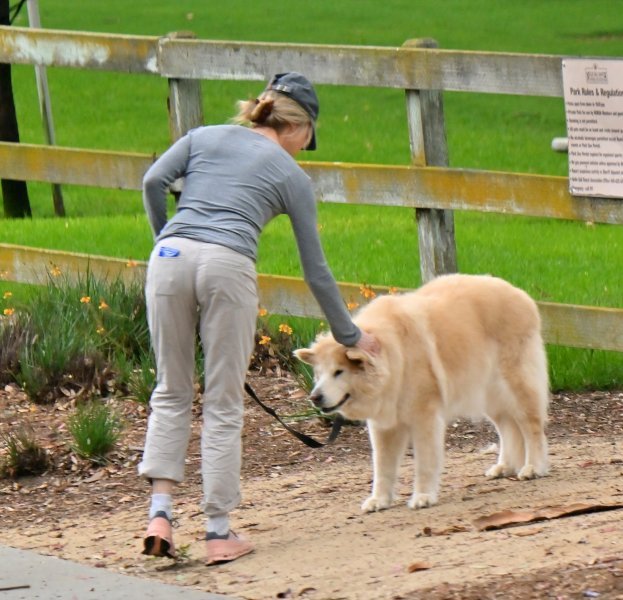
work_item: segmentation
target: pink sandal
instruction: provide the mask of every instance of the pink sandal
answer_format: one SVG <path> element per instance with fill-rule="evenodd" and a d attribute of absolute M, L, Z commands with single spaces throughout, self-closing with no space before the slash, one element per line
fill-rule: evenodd
<path fill-rule="evenodd" d="M 226 539 L 215 537 L 210 539 L 206 538 L 206 545 L 207 557 L 206 564 L 210 565 L 232 561 L 240 557 L 250 553 L 254 550 L 254 546 L 247 540 L 238 536 L 231 530 Z"/>
<path fill-rule="evenodd" d="M 159 557 L 163 557 L 176 558 L 175 549 L 172 537 L 172 525 L 165 513 L 160 511 L 150 520 L 144 540 L 144 547 L 142 554 Z"/>

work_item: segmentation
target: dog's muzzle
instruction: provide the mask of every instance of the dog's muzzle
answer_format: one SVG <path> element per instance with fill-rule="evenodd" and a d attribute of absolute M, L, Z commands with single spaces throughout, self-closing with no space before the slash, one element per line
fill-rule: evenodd
<path fill-rule="evenodd" d="M 328 407 L 324 405 L 325 403 L 325 398 L 320 391 L 316 391 L 310 395 L 310 399 L 315 407 L 319 408 L 323 413 L 329 413 L 338 411 L 340 407 L 344 405 L 350 397 L 350 393 L 346 393 L 342 398 L 336 405 Z"/>

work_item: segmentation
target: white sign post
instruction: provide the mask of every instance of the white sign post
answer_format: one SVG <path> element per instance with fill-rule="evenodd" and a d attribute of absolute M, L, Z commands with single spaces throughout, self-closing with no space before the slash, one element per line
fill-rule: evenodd
<path fill-rule="evenodd" d="M 567 126 L 569 166 L 569 187 L 571 195 L 623 198 L 623 60 L 597 59 L 564 59 L 562 63 L 563 84 Z"/>

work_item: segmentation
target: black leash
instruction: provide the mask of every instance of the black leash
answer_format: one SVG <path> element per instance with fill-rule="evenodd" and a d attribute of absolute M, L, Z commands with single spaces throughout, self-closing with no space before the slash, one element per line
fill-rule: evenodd
<path fill-rule="evenodd" d="M 337 438 L 344 421 L 343 417 L 339 413 L 335 417 L 331 432 L 326 442 L 320 442 L 292 428 L 282 420 L 272 408 L 261 401 L 249 384 L 245 382 L 244 387 L 245 391 L 269 414 L 275 418 L 285 429 L 309 447 L 314 448 L 319 448 L 332 443 Z"/>

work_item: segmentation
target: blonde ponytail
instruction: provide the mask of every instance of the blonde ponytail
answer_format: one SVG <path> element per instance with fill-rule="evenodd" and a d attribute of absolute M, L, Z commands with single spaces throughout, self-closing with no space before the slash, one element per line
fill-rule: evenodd
<path fill-rule="evenodd" d="M 272 128 L 279 132 L 291 125 L 298 126 L 312 124 L 310 116 L 297 102 L 284 95 L 269 89 L 257 99 L 237 102 L 238 114 L 232 119 L 234 123 L 253 126 L 263 126 Z"/>

